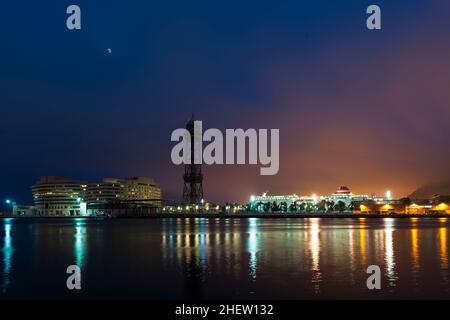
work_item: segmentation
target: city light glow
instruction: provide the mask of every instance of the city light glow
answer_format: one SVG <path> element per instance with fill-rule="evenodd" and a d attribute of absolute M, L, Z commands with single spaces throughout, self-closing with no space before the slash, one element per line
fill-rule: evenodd
<path fill-rule="evenodd" d="M 386 192 L 386 199 L 390 200 L 392 195 L 391 196 L 391 192 L 392 191 L 388 190 Z"/>

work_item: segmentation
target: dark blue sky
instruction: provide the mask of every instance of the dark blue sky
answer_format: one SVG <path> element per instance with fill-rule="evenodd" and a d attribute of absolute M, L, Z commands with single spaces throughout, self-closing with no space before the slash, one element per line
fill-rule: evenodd
<path fill-rule="evenodd" d="M 348 185 L 357 193 L 381 192 L 389 187 L 397 195 L 406 195 L 425 182 L 449 178 L 450 62 L 450 6 L 448 1 L 299 1 L 43 1 L 11 1 L 3 3 L 0 10 L 0 112 L 0 196 L 13 198 L 20 202 L 31 202 L 30 186 L 40 175 L 62 175 L 87 180 L 135 175 L 154 177 L 161 185 L 167 198 L 181 197 L 181 168 L 170 163 L 170 132 L 185 123 L 193 110 L 206 127 L 229 128 L 280 128 L 280 173 L 274 177 L 260 177 L 258 167 L 205 167 L 205 193 L 208 199 L 218 201 L 243 201 L 251 194 L 268 190 L 273 193 L 330 193 L 340 184 Z M 369 4 L 378 4 L 382 10 L 382 31 L 367 31 L 365 10 Z M 66 30 L 66 7 L 71 4 L 80 5 L 82 12 L 82 29 L 77 31 Z"/>

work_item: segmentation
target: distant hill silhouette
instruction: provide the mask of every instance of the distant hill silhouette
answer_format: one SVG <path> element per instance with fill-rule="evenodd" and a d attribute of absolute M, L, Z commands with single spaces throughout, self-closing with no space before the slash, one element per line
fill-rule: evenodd
<path fill-rule="evenodd" d="M 428 199 L 437 194 L 442 195 L 450 195 L 450 181 L 443 181 L 445 182 L 434 183 L 425 185 L 419 188 L 409 195 L 410 200 L 411 199 Z"/>

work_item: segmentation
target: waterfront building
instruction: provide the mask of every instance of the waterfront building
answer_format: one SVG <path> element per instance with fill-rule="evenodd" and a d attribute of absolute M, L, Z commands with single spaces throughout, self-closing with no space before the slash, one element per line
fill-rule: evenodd
<path fill-rule="evenodd" d="M 79 181 L 64 177 L 42 177 L 32 188 L 34 202 L 35 206 L 26 206 L 18 205 L 14 207 L 13 216 L 80 216 L 97 215 L 98 212 L 110 211 L 116 209 L 120 209 L 123 214 L 130 214 L 138 211 L 140 213 L 148 213 L 154 209 L 161 207 L 162 196 L 160 187 L 153 179 L 142 177 L 133 177 L 122 179 L 110 178 L 98 183 L 88 183 L 83 181 Z"/>
<path fill-rule="evenodd" d="M 277 210 L 284 211 L 346 211 L 352 207 L 353 203 L 366 201 L 371 198 L 367 195 L 356 195 L 352 193 L 348 187 L 342 186 L 330 195 L 318 195 L 314 194 L 310 196 L 299 196 L 294 193 L 290 195 L 268 195 L 264 193 L 260 196 L 251 196 L 249 205 L 258 211 L 268 211 L 267 205 L 264 210 L 264 204 L 271 204 L 275 203 Z"/>
<path fill-rule="evenodd" d="M 252 195 L 250 198 L 250 203 L 255 203 L 253 204 L 261 203 L 263 204 L 268 203 L 272 203 L 274 202 L 278 204 L 282 203 L 286 203 L 288 207 L 289 206 L 300 199 L 298 195 L 294 193 L 290 195 L 267 195 L 267 193 L 263 193 L 262 195 Z"/>
<path fill-rule="evenodd" d="M 431 211 L 433 212 L 440 213 L 450 214 L 450 195 L 435 195 L 431 200 L 432 207 Z"/>
<path fill-rule="evenodd" d="M 320 197 L 321 200 L 330 201 L 334 202 L 335 204 L 339 202 L 343 202 L 347 207 L 351 205 L 352 203 L 356 202 L 360 202 L 369 200 L 371 198 L 367 195 L 356 195 L 352 193 L 348 187 L 344 186 L 340 186 L 334 193 L 329 196 L 324 196 Z"/>
<path fill-rule="evenodd" d="M 414 212 L 408 212 L 409 206 L 405 204 L 400 201 L 395 200 L 382 202 L 373 200 L 367 200 L 369 201 L 359 202 L 355 204 L 354 210 L 356 213 L 371 214 L 395 214 L 408 213 L 417 214 L 420 213 L 416 211 Z"/>
<path fill-rule="evenodd" d="M 162 193 L 160 187 L 153 179 L 144 177 L 132 177 L 124 179 L 110 178 L 103 179 L 102 182 L 89 184 L 86 193 L 86 201 L 89 203 L 107 203 L 123 201 L 139 201 L 142 203 L 153 204 L 161 206 Z"/>
<path fill-rule="evenodd" d="M 444 214 L 450 214 L 450 203 L 441 203 L 437 205 L 436 205 L 431 208 L 430 212 Z"/>
<path fill-rule="evenodd" d="M 406 206 L 405 207 L 404 213 L 411 214 L 425 214 L 430 212 L 433 206 L 431 205 L 430 201 L 426 200 L 420 201 L 417 200 L 412 203 Z"/>
<path fill-rule="evenodd" d="M 108 178 L 103 180 L 102 182 L 89 184 L 87 189 L 86 196 L 87 207 L 89 215 L 101 215 L 105 214 L 110 215 L 143 215 L 156 212 L 162 205 L 162 195 L 161 188 L 153 179 L 144 177 L 131 177 L 126 179 Z"/>
<path fill-rule="evenodd" d="M 442 198 L 435 202 L 436 198 L 420 200 L 415 200 L 412 202 L 406 198 L 401 200 L 388 200 L 380 201 L 379 199 L 366 201 L 359 203 L 355 206 L 355 210 L 357 213 L 394 214 L 413 214 L 417 215 L 434 213 L 435 214 L 450 214 L 450 207 L 449 202 L 444 202 Z"/>
<path fill-rule="evenodd" d="M 83 200 L 87 187 L 87 183 L 86 182 L 74 180 L 66 177 L 44 176 L 39 179 L 32 187 L 32 190 L 35 207 L 34 213 L 38 216 L 82 216 L 86 215 L 86 205 Z M 31 211 L 22 211 L 26 213 Z"/>
<path fill-rule="evenodd" d="M 35 206 L 28 205 L 24 205 L 16 204 L 15 206 L 14 204 L 12 215 L 14 217 L 29 217 L 36 216 L 36 210 Z"/>

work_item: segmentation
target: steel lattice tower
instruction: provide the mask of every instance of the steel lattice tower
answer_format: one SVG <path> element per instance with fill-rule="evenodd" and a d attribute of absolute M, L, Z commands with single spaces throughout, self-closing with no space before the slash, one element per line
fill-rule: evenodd
<path fill-rule="evenodd" d="M 184 182 L 183 193 L 183 204 L 199 204 L 203 198 L 203 177 L 201 169 L 201 164 L 194 164 L 194 114 L 192 117 L 187 123 L 186 128 L 189 132 L 191 136 L 191 160 L 190 164 L 185 164 L 185 171 L 183 177 Z M 197 139 L 202 139 L 202 137 L 195 137 Z"/>

